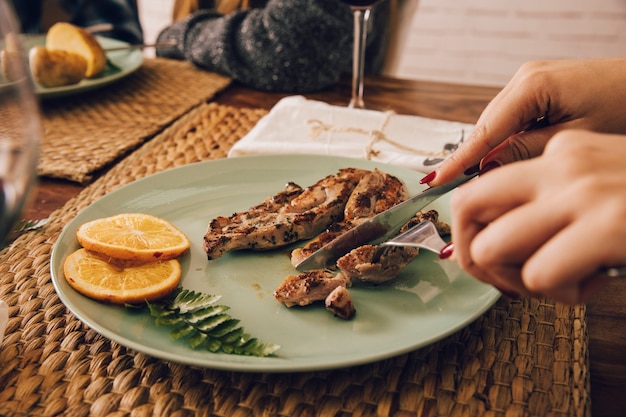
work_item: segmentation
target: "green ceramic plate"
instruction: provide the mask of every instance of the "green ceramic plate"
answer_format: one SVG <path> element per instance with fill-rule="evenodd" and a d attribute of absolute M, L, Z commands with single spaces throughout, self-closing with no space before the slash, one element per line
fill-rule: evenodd
<path fill-rule="evenodd" d="M 402 168 L 354 159 L 319 156 L 298 155 L 294 156 L 262 156 L 225 159 L 194 164 L 165 171 L 132 183 L 106 195 L 81 212 L 64 229 L 52 251 L 51 272 L 55 287 L 62 301 L 81 320 L 101 334 L 123 345 L 156 357 L 187 364 L 226 370 L 276 372 L 316 370 L 342 367 L 380 360 L 430 344 L 466 326 L 491 306 L 499 296 L 499 292 L 465 274 L 452 261 L 440 261 L 437 256 L 425 251 L 393 281 L 378 286 L 356 285 L 350 289 L 358 313 L 352 320 L 346 321 L 334 317 L 320 305 L 289 309 L 274 300 L 272 293 L 287 275 L 295 273 L 285 249 L 259 253 L 245 252 L 230 253 L 216 260 L 208 261 L 201 247 L 203 235 L 211 218 L 246 209 L 279 191 L 291 180 L 305 187 L 343 167 L 380 168 L 405 180 L 413 194 L 420 191 L 419 179 L 423 174 Z M 182 287 L 224 296 L 219 302 L 231 307 L 230 314 L 239 319 L 246 332 L 262 341 L 282 345 L 275 357 L 263 358 L 211 353 L 193 350 L 180 341 L 172 341 L 166 328 L 155 326 L 149 314 L 98 303 L 75 292 L 64 280 L 63 265 L 65 257 L 79 247 L 75 237 L 76 228 L 83 222 L 123 212 L 145 212 L 168 219 L 186 233 L 192 241 L 192 249 L 182 259 L 183 270 Z M 439 210 L 443 219 L 449 218 L 448 199 L 444 197 L 429 207 Z"/>
<path fill-rule="evenodd" d="M 35 86 L 35 93 L 42 99 L 53 98 L 82 93 L 103 87 L 119 80 L 129 75 L 138 69 L 143 64 L 143 55 L 141 49 L 133 49 L 131 50 L 115 51 L 107 52 L 108 63 L 103 73 L 94 78 L 88 79 L 84 79 L 78 83 L 73 85 L 49 88 L 42 87 L 38 85 Z M 26 35 L 24 38 L 24 47 L 27 51 L 34 46 L 45 45 L 45 35 Z M 96 36 L 96 38 L 105 50 L 109 48 L 127 46 L 128 43 L 114 39 Z"/>

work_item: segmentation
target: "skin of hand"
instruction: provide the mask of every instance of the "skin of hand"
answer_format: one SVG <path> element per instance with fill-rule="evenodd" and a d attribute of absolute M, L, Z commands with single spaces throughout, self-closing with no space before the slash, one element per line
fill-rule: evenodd
<path fill-rule="evenodd" d="M 623 110 L 626 105 L 626 58 L 613 59 L 538 61 L 524 64 L 505 87 L 488 105 L 479 118 L 471 135 L 437 170 L 422 179 L 433 187 L 450 181 L 468 168 L 480 162 L 482 168 L 491 161 L 491 165 L 503 165 L 513 161 L 531 158 L 540 154 L 548 140 L 558 132 L 567 129 L 584 129 L 607 133 L 626 133 L 626 114 Z M 541 129 L 527 130 L 537 119 L 546 116 L 550 126 Z"/>
<path fill-rule="evenodd" d="M 566 130 L 558 133 L 548 142 L 542 155 L 532 159 L 513 163 L 491 170 L 456 190 L 451 199 L 454 249 L 453 258 L 471 275 L 495 286 L 506 293 L 550 297 L 563 303 L 574 304 L 587 300 L 607 282 L 608 278 L 598 272 L 602 267 L 626 265 L 626 221 L 626 136 L 620 135 L 593 133 L 581 130 Z"/>

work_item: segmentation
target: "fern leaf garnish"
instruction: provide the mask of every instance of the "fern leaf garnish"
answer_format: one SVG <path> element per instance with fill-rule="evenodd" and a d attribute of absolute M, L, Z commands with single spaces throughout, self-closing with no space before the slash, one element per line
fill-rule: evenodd
<path fill-rule="evenodd" d="M 252 356 L 272 356 L 280 346 L 272 344 L 263 343 L 247 334 L 239 325 L 240 321 L 230 316 L 225 312 L 230 308 L 226 306 L 214 304 L 222 297 L 179 288 L 170 297 L 156 302 L 147 302 L 150 313 L 155 319 L 156 325 L 171 327 L 170 336 L 176 340 L 185 338 L 193 349 L 206 349 L 212 352 L 220 352 L 232 354 Z"/>

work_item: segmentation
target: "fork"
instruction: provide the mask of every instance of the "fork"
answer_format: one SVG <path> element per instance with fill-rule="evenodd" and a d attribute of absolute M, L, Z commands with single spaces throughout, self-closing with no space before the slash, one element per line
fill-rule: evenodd
<path fill-rule="evenodd" d="M 377 262 L 383 254 L 392 247 L 405 246 L 422 248 L 437 253 L 440 259 L 446 259 L 452 254 L 454 246 L 452 242 L 448 243 L 442 239 L 433 223 L 427 219 L 417 225 L 400 234 L 394 238 L 380 244 L 377 249 L 373 258 L 373 262 Z M 605 267 L 600 269 L 599 273 L 611 278 L 621 278 L 626 277 L 626 266 L 618 266 L 614 267 Z"/>
<path fill-rule="evenodd" d="M 171 47 L 176 46 L 176 41 L 172 40 L 168 41 L 153 43 L 131 44 L 122 46 L 104 48 L 105 52 L 120 51 L 124 50 L 137 49 L 141 49 L 153 47 L 157 48 L 160 47 Z M 89 26 L 82 28 L 91 33 L 105 32 L 110 31 L 114 29 L 114 25 L 110 23 L 100 23 Z"/>
<path fill-rule="evenodd" d="M 177 45 L 176 41 L 171 40 L 169 41 L 165 41 L 156 43 L 144 44 L 132 44 L 121 46 L 104 48 L 105 53 L 106 52 L 119 51 L 135 49 L 141 49 L 155 47 L 153 48 L 168 47 L 172 47 Z"/>
<path fill-rule="evenodd" d="M 451 250 L 452 243 L 448 243 L 442 239 L 437 230 L 435 224 L 428 220 L 424 220 L 415 226 L 400 234 L 394 238 L 384 242 L 379 245 L 373 259 L 373 262 L 378 261 L 382 255 L 392 247 L 403 246 L 415 247 L 425 249 L 433 252 L 439 255 L 440 259 L 445 259 L 453 252 L 443 249 L 450 248 Z"/>

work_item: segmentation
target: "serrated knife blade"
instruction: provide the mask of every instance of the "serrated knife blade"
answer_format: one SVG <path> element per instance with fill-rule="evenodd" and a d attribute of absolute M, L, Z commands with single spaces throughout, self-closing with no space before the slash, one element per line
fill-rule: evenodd
<path fill-rule="evenodd" d="M 340 235 L 297 264 L 295 269 L 302 271 L 325 268 L 352 249 L 365 244 L 382 242 L 396 236 L 403 225 L 419 211 L 443 195 L 447 193 L 478 175 L 479 167 L 474 166 L 452 181 L 444 185 L 428 188 L 411 198 L 377 215 Z"/>

